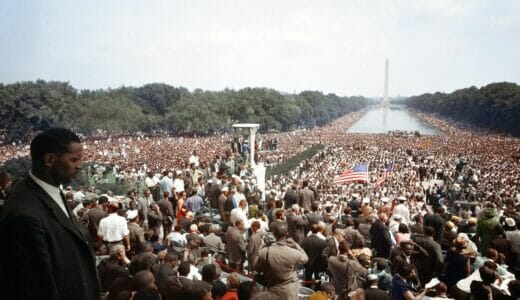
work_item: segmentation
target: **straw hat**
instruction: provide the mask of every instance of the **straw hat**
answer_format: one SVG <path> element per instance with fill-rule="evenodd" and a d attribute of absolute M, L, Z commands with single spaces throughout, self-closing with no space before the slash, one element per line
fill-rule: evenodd
<path fill-rule="evenodd" d="M 464 237 L 460 236 L 457 237 L 457 238 L 453 240 L 453 244 L 456 248 L 460 249 L 464 249 L 468 246 L 468 242 Z"/>

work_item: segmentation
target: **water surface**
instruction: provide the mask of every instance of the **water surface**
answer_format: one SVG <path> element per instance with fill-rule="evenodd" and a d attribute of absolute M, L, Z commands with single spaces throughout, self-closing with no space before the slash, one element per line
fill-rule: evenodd
<path fill-rule="evenodd" d="M 353 133 L 388 133 L 388 131 L 400 130 L 401 131 L 417 131 L 422 134 L 429 135 L 436 134 L 438 130 L 414 116 L 404 107 L 400 106 L 391 106 L 387 107 L 375 107 L 371 109 L 357 122 L 346 132 Z"/>

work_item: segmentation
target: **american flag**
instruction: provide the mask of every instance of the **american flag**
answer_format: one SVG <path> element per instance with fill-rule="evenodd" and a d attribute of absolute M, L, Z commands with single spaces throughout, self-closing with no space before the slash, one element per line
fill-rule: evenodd
<path fill-rule="evenodd" d="M 354 167 L 347 170 L 333 181 L 335 184 L 339 184 L 351 182 L 357 182 L 359 181 L 368 182 L 368 164 L 363 164 L 365 165 L 355 165 Z"/>
<path fill-rule="evenodd" d="M 389 173 L 393 172 L 394 164 L 394 162 L 391 162 L 387 167 L 387 168 L 384 173 L 377 182 L 373 183 L 373 187 L 376 187 L 380 185 L 385 182 L 387 177 Z"/>

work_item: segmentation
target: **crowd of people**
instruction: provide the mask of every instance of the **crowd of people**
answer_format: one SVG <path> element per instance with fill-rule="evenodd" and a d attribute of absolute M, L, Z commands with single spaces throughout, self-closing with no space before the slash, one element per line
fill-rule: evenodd
<path fill-rule="evenodd" d="M 113 165 L 115 173 L 142 174 L 125 179 L 137 183 L 125 196 L 98 192 L 94 186 L 83 189 L 64 187 L 64 196 L 71 213 L 88 232 L 96 257 L 96 264 L 102 296 L 110 299 L 364 299 L 520 299 L 520 245 L 520 139 L 480 132 L 474 129 L 461 128 L 432 116 L 414 112 L 416 116 L 440 130 L 438 135 L 351 134 L 345 131 L 364 114 L 356 111 L 324 127 L 263 135 L 266 147 L 260 142 L 253 147 L 260 149 L 257 162 L 280 163 L 315 142 L 327 145 L 323 150 L 288 173 L 267 178 L 265 191 L 259 191 L 255 176 L 248 169 L 247 150 L 229 136 L 188 138 L 134 136 L 87 140 L 83 144 L 84 160 Z M 335 184 L 333 179 L 358 163 L 368 165 L 368 181 Z M 3 159 L 24 154 L 29 148 L 20 144 L 3 148 Z M 9 194 L 9 182 L 0 179 L 3 194 Z"/>

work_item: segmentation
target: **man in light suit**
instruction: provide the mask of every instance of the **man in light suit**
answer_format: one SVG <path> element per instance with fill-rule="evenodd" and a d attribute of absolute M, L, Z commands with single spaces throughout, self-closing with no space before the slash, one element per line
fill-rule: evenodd
<path fill-rule="evenodd" d="M 210 225 L 208 232 L 209 230 L 209 232 L 203 239 L 204 244 L 208 249 L 212 253 L 218 253 L 219 251 L 223 251 L 225 250 L 225 246 L 221 238 L 222 237 L 220 237 L 216 235 L 217 229 L 215 225 Z"/>
<path fill-rule="evenodd" d="M 342 299 L 346 299 L 346 295 L 350 292 L 354 291 L 359 288 L 363 288 L 358 283 L 358 276 L 361 276 L 364 272 L 356 261 L 352 260 L 348 257 L 349 249 L 347 240 L 342 240 L 339 244 L 339 254 L 336 256 L 331 256 L 328 261 L 328 269 L 331 275 L 332 281 L 340 300 Z"/>
<path fill-rule="evenodd" d="M 32 141 L 30 147 L 32 166 L 31 173 L 13 188 L 0 219 L 0 240 L 7 242 L 0 249 L 0 287 L 3 291 L 2 297 L 6 299 L 100 299 L 100 289 L 96 273 L 95 260 L 87 230 L 81 226 L 66 204 L 63 193 L 59 187 L 69 182 L 78 172 L 82 163 L 82 146 L 79 137 L 69 130 L 58 128 L 51 128 L 37 135 Z"/>
<path fill-rule="evenodd" d="M 301 190 L 299 192 L 299 203 L 298 203 L 305 211 L 309 211 L 311 210 L 311 206 L 314 201 L 314 193 L 309 187 L 309 182 L 307 181 L 303 181 L 303 185 Z"/>
<path fill-rule="evenodd" d="M 229 226 L 226 233 L 226 240 L 228 248 L 229 258 L 229 265 L 233 268 L 242 271 L 242 265 L 245 260 L 245 254 L 247 243 L 243 235 L 245 228 L 244 221 L 240 219 L 235 222 L 235 226 Z"/>
<path fill-rule="evenodd" d="M 258 254 L 258 260 L 254 267 L 255 270 L 265 274 L 265 280 L 269 291 L 277 295 L 280 299 L 295 300 L 299 299 L 298 294 L 300 285 L 298 281 L 298 276 L 295 270 L 295 266 L 304 264 L 308 261 L 308 257 L 302 248 L 290 238 L 287 239 L 287 226 L 284 224 L 276 224 L 273 229 L 273 233 L 277 241 L 270 246 L 262 248 Z"/>

